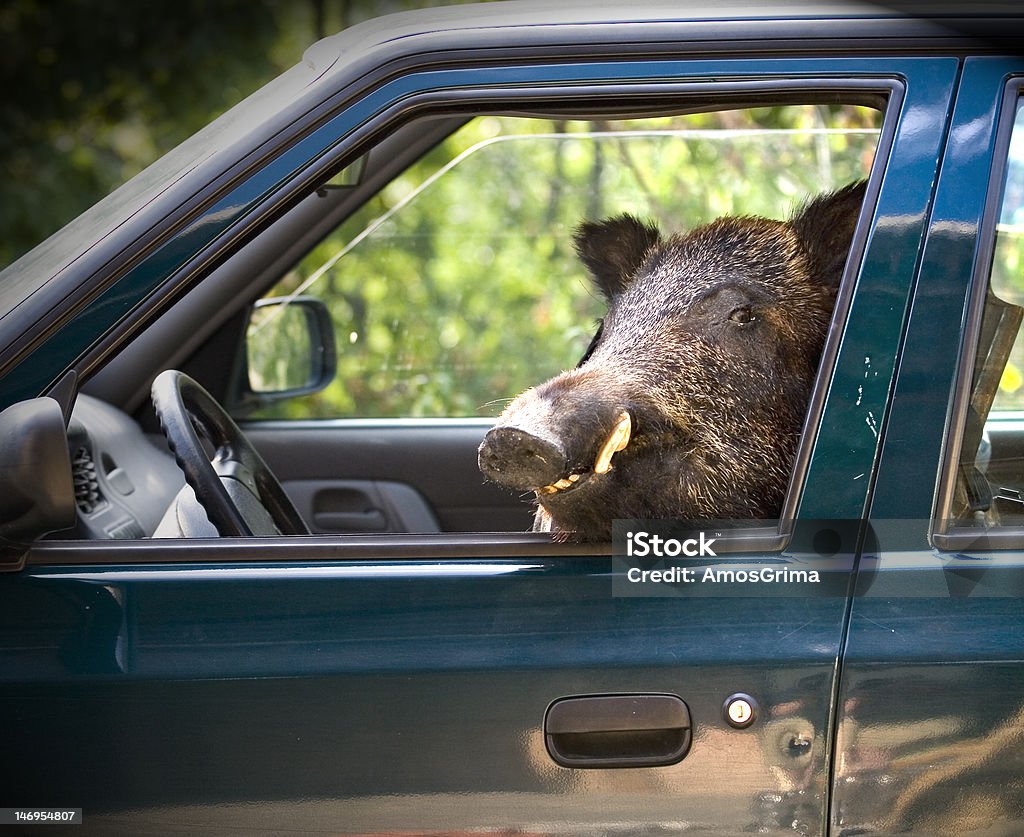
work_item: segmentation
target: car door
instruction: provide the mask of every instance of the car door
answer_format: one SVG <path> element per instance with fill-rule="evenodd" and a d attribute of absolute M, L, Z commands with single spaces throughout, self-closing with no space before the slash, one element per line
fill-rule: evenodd
<path fill-rule="evenodd" d="M 876 540 L 865 555 L 852 614 L 840 694 L 833 820 L 841 832 L 1016 834 L 1022 827 L 1024 804 L 1018 781 L 1022 759 L 1022 599 L 1020 489 L 1019 348 L 1019 231 L 1021 160 L 1020 59 L 968 59 L 959 86 L 948 148 L 939 180 L 870 515 Z"/>
<path fill-rule="evenodd" d="M 653 61 L 629 59 L 553 64 L 497 53 L 484 71 L 438 67 L 402 74 L 338 109 L 336 116 L 267 165 L 278 183 L 315 182 L 309 170 L 329 145 L 338 155 L 379 113 L 446 101 L 483 111 L 496 101 L 618 100 L 632 91 L 675 106 L 716 96 L 868 93 L 885 101 L 886 117 L 865 205 L 785 508 L 789 521 L 737 533 L 713 528 L 720 554 L 701 560 L 699 584 L 635 584 L 628 555 L 607 545 L 554 544 L 546 534 L 494 533 L 42 542 L 31 548 L 24 570 L 0 577 L 3 622 L 0 706 L 6 719 L 3 795 L 13 805 L 82 807 L 86 833 L 539 833 L 826 833 L 837 668 L 847 615 L 849 584 L 913 275 L 958 63 L 956 59 L 736 58 Z M 122 280 L 126 295 L 139 294 L 139 276 L 158 277 L 167 253 L 196 239 L 173 238 Z M 209 211 L 222 214 L 264 183 L 252 173 Z M 78 325 L 109 315 L 110 297 L 100 297 Z M 821 580 L 762 582 L 800 568 Z M 253 226 L 272 217 L 255 210 L 235 223 Z M 41 370 L 14 372 L 19 392 Z"/>

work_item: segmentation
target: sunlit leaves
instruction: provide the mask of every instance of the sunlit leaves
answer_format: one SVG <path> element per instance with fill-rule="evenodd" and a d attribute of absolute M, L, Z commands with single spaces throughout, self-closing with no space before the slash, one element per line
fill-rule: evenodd
<path fill-rule="evenodd" d="M 338 331 L 338 380 L 319 396 L 276 405 L 265 416 L 491 416 L 521 390 L 577 363 L 603 309 L 571 247 L 571 234 L 580 220 L 628 211 L 655 220 L 667 234 L 686 229 L 722 214 L 758 214 L 781 219 L 810 194 L 866 176 L 876 141 L 877 114 L 860 108 L 784 107 L 624 122 L 575 122 L 489 117 L 474 120 L 389 185 L 371 203 L 327 238 L 274 291 L 281 295 L 301 287 L 327 301 Z M 853 133 L 822 133 L 825 122 L 859 130 Z"/>

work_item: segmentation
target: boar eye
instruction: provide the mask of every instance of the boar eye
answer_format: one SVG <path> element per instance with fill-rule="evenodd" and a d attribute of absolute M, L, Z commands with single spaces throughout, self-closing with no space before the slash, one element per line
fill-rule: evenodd
<path fill-rule="evenodd" d="M 744 325 L 755 321 L 756 317 L 750 307 L 746 306 L 742 306 L 731 311 L 729 315 L 729 320 L 737 324 Z"/>

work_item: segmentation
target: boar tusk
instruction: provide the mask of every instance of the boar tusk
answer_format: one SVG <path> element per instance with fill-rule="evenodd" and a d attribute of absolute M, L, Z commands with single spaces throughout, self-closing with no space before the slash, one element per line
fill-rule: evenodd
<path fill-rule="evenodd" d="M 628 412 L 624 411 L 619 414 L 614 427 L 598 453 L 593 469 L 595 474 L 605 474 L 611 467 L 611 461 L 614 454 L 626 448 L 631 438 L 631 417 Z M 536 490 L 538 495 L 552 495 L 572 487 L 582 478 L 583 474 L 579 473 L 574 473 Z"/>
<path fill-rule="evenodd" d="M 553 494 L 571 487 L 581 478 L 582 474 L 578 473 L 573 473 L 567 477 L 559 480 L 556 482 L 538 489 L 538 493 L 549 494 Z"/>
<path fill-rule="evenodd" d="M 622 450 L 628 445 L 631 434 L 631 418 L 629 412 L 623 411 L 619 416 L 611 433 L 602 446 L 596 458 L 593 470 L 597 474 L 603 474 L 609 470 L 612 457 L 615 453 Z"/>

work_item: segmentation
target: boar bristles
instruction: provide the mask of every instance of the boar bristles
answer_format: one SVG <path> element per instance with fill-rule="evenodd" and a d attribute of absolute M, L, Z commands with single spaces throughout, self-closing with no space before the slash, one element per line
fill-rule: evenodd
<path fill-rule="evenodd" d="M 672 518 L 686 520 L 777 519 L 783 506 L 837 292 L 866 189 L 859 183 L 807 201 L 787 223 L 754 216 L 728 216 L 661 241 L 657 229 L 627 215 L 582 225 L 575 234 L 576 250 L 608 302 L 608 311 L 581 365 L 531 389 L 510 403 L 479 449 L 481 468 L 490 479 L 519 491 L 533 488 L 539 507 L 534 527 L 559 540 L 610 541 L 613 519 Z M 630 435 L 622 443 L 618 430 L 623 412 L 629 416 Z"/>
<path fill-rule="evenodd" d="M 811 262 L 812 274 L 835 290 L 840 281 L 865 193 L 866 181 L 858 181 L 834 192 L 818 196 L 804 204 L 796 211 L 790 222 Z"/>
<path fill-rule="evenodd" d="M 659 243 L 660 232 L 653 223 L 646 223 L 628 213 L 623 215 L 597 222 L 586 221 L 576 229 L 573 238 L 577 254 L 592 276 L 597 287 L 609 301 L 624 290 L 653 247 Z"/>

